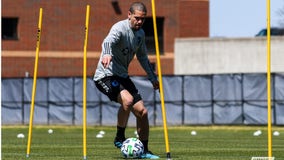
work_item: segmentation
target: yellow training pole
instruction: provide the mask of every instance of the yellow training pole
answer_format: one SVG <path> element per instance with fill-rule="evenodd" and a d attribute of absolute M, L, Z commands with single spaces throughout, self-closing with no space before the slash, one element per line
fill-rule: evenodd
<path fill-rule="evenodd" d="M 86 14 L 85 31 L 84 49 L 83 72 L 83 158 L 86 159 L 87 159 L 86 142 L 86 80 L 87 62 L 87 47 L 88 33 L 89 17 L 90 9 L 90 5 L 87 5 L 86 10 Z"/>
<path fill-rule="evenodd" d="M 270 36 L 270 0 L 267 0 L 267 93 L 268 117 L 268 152 L 268 157 L 272 157 L 272 137 L 271 120 L 271 67 L 271 48 L 270 43 L 271 45 Z"/>
<path fill-rule="evenodd" d="M 153 23 L 154 31 L 155 41 L 156 55 L 157 59 L 158 73 L 160 92 L 161 103 L 162 111 L 163 120 L 164 132 L 166 148 L 167 158 L 169 159 L 171 158 L 170 153 L 168 137 L 168 132 L 167 125 L 166 114 L 164 100 L 164 94 L 163 89 L 162 76 L 161 72 L 160 57 L 159 48 L 158 39 L 157 30 L 156 21 L 155 6 L 155 2 L 156 1 L 152 0 L 152 9 Z"/>
<path fill-rule="evenodd" d="M 28 140 L 27 149 L 27 153 L 26 157 L 29 157 L 30 151 L 31 142 L 32 134 L 33 119 L 34 113 L 34 104 L 35 98 L 36 86 L 37 78 L 38 60 L 39 55 L 40 41 L 41 34 L 42 16 L 42 8 L 40 8 L 39 13 L 39 17 L 38 26 L 37 35 L 36 52 L 35 60 L 34 71 L 33 84 L 32 93 L 32 97 L 30 111 L 29 131 Z"/>

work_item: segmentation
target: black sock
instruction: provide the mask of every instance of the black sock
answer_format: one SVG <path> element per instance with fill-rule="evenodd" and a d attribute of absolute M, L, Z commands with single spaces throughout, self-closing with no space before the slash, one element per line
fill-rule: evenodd
<path fill-rule="evenodd" d="M 117 126 L 117 130 L 116 137 L 122 140 L 126 139 L 125 138 L 125 127 L 121 127 Z"/>
<path fill-rule="evenodd" d="M 141 141 L 144 147 L 144 153 L 148 152 L 148 140 L 143 140 Z"/>

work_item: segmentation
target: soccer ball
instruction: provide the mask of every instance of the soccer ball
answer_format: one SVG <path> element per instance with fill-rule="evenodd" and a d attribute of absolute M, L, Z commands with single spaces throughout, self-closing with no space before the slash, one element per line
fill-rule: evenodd
<path fill-rule="evenodd" d="M 126 158 L 140 158 L 144 151 L 144 147 L 142 143 L 139 139 L 135 138 L 130 138 L 126 139 L 123 143 L 121 148 L 121 152 L 125 159 Z"/>

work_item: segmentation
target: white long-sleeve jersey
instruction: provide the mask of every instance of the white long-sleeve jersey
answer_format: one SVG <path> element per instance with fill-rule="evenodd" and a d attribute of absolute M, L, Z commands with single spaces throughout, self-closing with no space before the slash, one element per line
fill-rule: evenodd
<path fill-rule="evenodd" d="M 138 29 L 140 30 L 135 31 L 130 28 L 130 23 L 128 19 L 117 22 L 112 27 L 106 38 L 104 40 L 102 44 L 102 52 L 97 67 L 96 71 L 93 78 L 96 81 L 104 77 L 114 75 L 125 78 L 128 77 L 128 67 L 132 59 L 134 58 L 135 54 L 141 65 L 146 72 L 149 80 L 153 82 L 158 79 L 157 78 L 151 67 L 147 54 L 147 51 L 145 43 L 145 34 L 143 29 Z M 112 60 L 108 68 L 104 68 L 101 62 L 103 56 L 108 54 L 112 56 Z"/>

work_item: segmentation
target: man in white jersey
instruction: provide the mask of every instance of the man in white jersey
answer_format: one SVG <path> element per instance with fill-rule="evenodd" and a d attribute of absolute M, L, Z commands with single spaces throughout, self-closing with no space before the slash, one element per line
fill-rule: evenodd
<path fill-rule="evenodd" d="M 113 25 L 110 31 L 102 43 L 102 51 L 93 80 L 94 80 L 97 87 L 101 92 L 108 96 L 110 100 L 120 103 L 121 105 L 118 111 L 117 124 L 117 132 L 114 141 L 114 145 L 118 148 L 122 147 L 122 143 L 125 139 L 125 132 L 130 112 L 132 112 L 136 117 L 137 131 L 140 139 L 144 146 L 144 153 L 141 158 L 156 159 L 160 157 L 155 155 L 148 149 L 149 129 L 148 112 L 138 91 L 134 84 L 129 77 L 128 72 L 128 66 L 135 55 L 143 68 L 152 84 L 154 89 L 159 89 L 159 83 L 155 74 L 149 62 L 145 41 L 145 34 L 142 28 L 147 12 L 145 5 L 140 2 L 133 2 L 128 12 L 128 18 L 124 20 L 120 21 Z"/>

